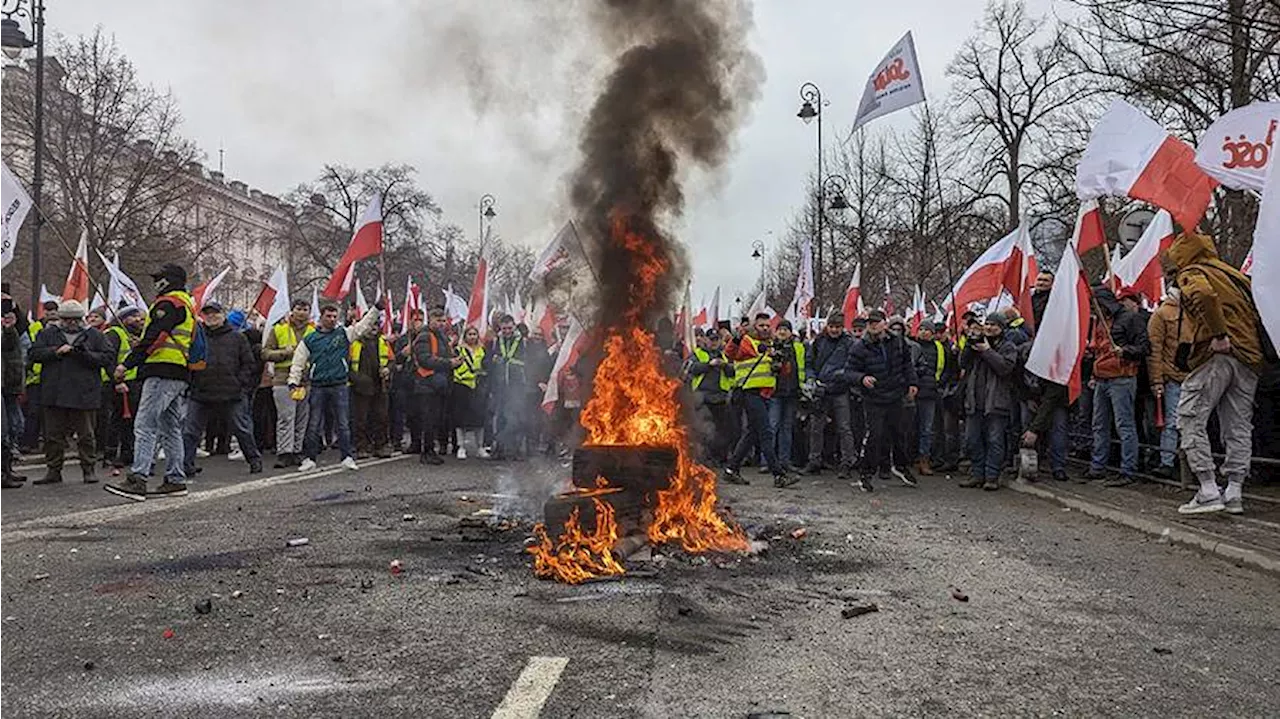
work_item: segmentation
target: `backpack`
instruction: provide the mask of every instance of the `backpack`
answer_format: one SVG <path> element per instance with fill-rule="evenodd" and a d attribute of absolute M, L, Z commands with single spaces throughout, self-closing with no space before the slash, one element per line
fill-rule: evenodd
<path fill-rule="evenodd" d="M 197 321 L 194 325 L 192 339 L 187 358 L 188 369 L 192 371 L 198 371 L 206 369 L 208 356 L 208 346 L 203 324 Z"/>

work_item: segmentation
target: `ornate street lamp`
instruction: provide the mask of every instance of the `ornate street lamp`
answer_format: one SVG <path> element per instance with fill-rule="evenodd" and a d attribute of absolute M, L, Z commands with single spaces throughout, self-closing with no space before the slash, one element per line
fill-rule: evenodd
<path fill-rule="evenodd" d="M 40 250 L 40 234 L 44 219 L 41 205 L 44 145 L 43 132 L 43 75 L 45 10 L 43 0 L 5 0 L 0 9 L 0 44 L 6 57 L 16 61 L 26 49 L 34 46 L 36 50 L 34 92 L 34 113 L 33 172 L 31 184 L 31 194 L 33 205 L 36 210 L 32 229 L 31 302 L 30 308 L 34 309 L 40 301 L 41 273 Z M 29 16 L 34 36 L 34 41 L 26 35 L 17 19 Z"/>
<path fill-rule="evenodd" d="M 800 87 L 800 97 L 803 102 L 796 116 L 809 125 L 816 117 L 817 121 L 817 163 L 818 193 L 815 223 L 815 244 L 817 248 L 815 263 L 815 307 L 820 299 L 823 274 L 823 263 L 822 240 L 824 196 L 823 186 L 822 109 L 824 105 L 819 87 L 815 83 L 807 82 Z"/>

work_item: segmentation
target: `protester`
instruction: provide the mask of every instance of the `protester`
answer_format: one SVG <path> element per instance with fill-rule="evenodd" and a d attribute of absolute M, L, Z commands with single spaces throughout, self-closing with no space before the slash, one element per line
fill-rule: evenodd
<path fill-rule="evenodd" d="M 469 326 L 463 332 L 462 340 L 457 349 L 457 355 L 460 361 L 454 370 L 451 403 L 451 414 L 456 435 L 457 451 L 457 459 L 466 459 L 468 444 L 477 457 L 485 459 L 489 456 L 483 445 L 484 416 L 487 403 L 487 384 L 484 367 L 485 351 L 477 327 Z"/>
<path fill-rule="evenodd" d="M 1049 270 L 1040 270 L 1036 277 L 1031 296 L 1031 302 L 1033 317 L 1034 331 L 1038 333 L 1041 329 L 1041 324 L 1045 310 L 1054 281 L 1054 273 Z"/>
<path fill-rule="evenodd" d="M 413 341 L 422 330 L 425 323 L 425 314 L 420 308 L 411 312 L 409 325 L 393 343 L 392 385 L 389 400 L 390 428 L 392 451 L 404 451 L 409 454 L 421 453 L 421 435 L 418 423 L 419 412 L 412 410 L 412 400 L 415 374 L 411 355 Z M 406 429 L 410 438 L 408 446 L 403 445 Z"/>
<path fill-rule="evenodd" d="M 75 434 L 84 483 L 96 483 L 95 429 L 96 415 L 102 404 L 101 370 L 110 366 L 114 359 L 101 332 L 85 323 L 85 308 L 77 300 L 65 300 L 58 306 L 58 321 L 42 328 L 31 350 L 32 359 L 41 364 L 42 402 L 44 421 L 45 458 L 47 470 L 45 476 L 32 482 L 39 485 L 62 483 L 62 469 L 70 437 Z"/>
<path fill-rule="evenodd" d="M 294 399 L 306 398 L 309 404 L 307 429 L 303 444 L 303 459 L 298 469 L 301 473 L 315 470 L 327 423 L 335 427 L 337 444 L 341 453 L 341 466 L 349 470 L 357 470 L 350 428 L 350 399 L 348 383 L 348 356 L 351 342 L 376 332 L 379 313 L 369 311 L 353 326 L 343 327 L 338 324 L 339 310 L 335 304 L 327 303 L 320 308 L 320 325 L 305 335 L 294 351 L 288 378 L 288 386 Z M 384 300 L 380 297 L 376 305 L 379 311 L 384 310 Z M 303 385 L 309 381 L 310 389 Z"/>
<path fill-rule="evenodd" d="M 43 432 L 42 389 L 41 379 L 42 371 L 41 363 L 33 361 L 28 350 L 26 357 L 25 397 L 26 401 L 24 410 L 25 416 L 23 436 L 20 450 L 25 454 L 36 453 Z M 45 324 L 39 318 L 29 324 L 27 332 L 28 348 L 32 345 Z M 46 301 L 41 305 L 46 317 L 57 318 L 58 302 Z"/>
<path fill-rule="evenodd" d="M 935 333 L 945 329 L 945 325 L 922 322 L 916 338 L 919 349 L 915 362 L 915 368 L 919 390 L 915 399 L 918 436 L 916 470 L 921 476 L 929 476 L 934 473 L 930 461 L 933 450 L 936 418 L 944 389 L 952 385 L 958 373 L 957 359 L 953 351 Z M 942 439 L 945 445 L 946 439 L 944 431 Z"/>
<path fill-rule="evenodd" d="M 285 468 L 299 465 L 309 419 L 309 402 L 304 399 L 295 399 L 289 387 L 289 374 L 295 351 L 300 342 L 316 330 L 310 320 L 310 305 L 306 299 L 295 299 L 286 318 L 271 328 L 267 335 L 262 355 L 267 362 L 273 363 L 273 396 L 277 415 L 276 434 L 276 468 Z"/>
<path fill-rule="evenodd" d="M 448 322 L 443 309 L 435 308 L 428 314 L 428 327 L 416 336 L 411 347 L 411 356 L 415 373 L 414 398 L 421 435 L 419 441 L 421 448 L 420 462 L 435 465 L 444 464 L 440 452 L 446 449 L 445 443 L 438 440 L 439 430 L 444 421 L 444 413 L 450 398 L 453 372 L 463 362 L 462 358 L 454 353 L 445 332 Z"/>
<path fill-rule="evenodd" d="M 1090 469 L 1084 476 L 1087 481 L 1106 477 L 1104 469 L 1111 454 L 1112 420 L 1120 438 L 1121 460 L 1121 475 L 1104 483 L 1111 487 L 1125 486 L 1135 481 L 1138 459 L 1138 438 L 1135 409 L 1139 365 L 1150 351 L 1146 323 L 1140 315 L 1122 306 L 1109 288 L 1096 286 L 1093 290 L 1095 302 L 1101 313 L 1093 324 L 1089 346 L 1093 353 L 1092 378 L 1089 384 L 1093 392 L 1093 444 Z"/>
<path fill-rule="evenodd" d="M 779 459 L 776 450 L 776 436 L 769 421 L 769 404 L 776 388 L 777 380 L 774 365 L 774 351 L 770 343 L 772 333 L 769 314 L 761 313 L 756 316 L 751 333 L 743 335 L 726 353 L 734 362 L 735 379 L 733 387 L 740 392 L 747 420 L 746 425 L 723 471 L 726 481 L 736 484 L 748 484 L 748 480 L 741 476 L 740 468 L 753 447 L 758 447 L 773 478 L 775 487 L 780 488 L 794 485 L 800 478 L 787 474 L 787 469 Z"/>
<path fill-rule="evenodd" d="M 794 336 L 791 322 L 783 319 L 775 329 L 773 364 L 777 378 L 774 394 L 769 404 L 769 421 L 776 440 L 777 462 L 789 473 L 800 471 L 794 466 L 793 441 L 802 385 L 806 382 L 806 356 L 804 344 Z"/>
<path fill-rule="evenodd" d="M 1180 300 L 1180 292 L 1174 275 L 1170 280 L 1166 296 L 1148 320 L 1147 328 L 1151 351 L 1147 359 L 1148 376 L 1152 392 L 1162 406 L 1163 426 L 1160 433 L 1160 464 L 1151 470 L 1151 474 L 1164 478 L 1173 478 L 1177 463 L 1178 431 L 1177 411 L 1182 383 L 1187 373 L 1178 367 L 1176 361 L 1177 351 L 1180 344 L 1193 342 L 1193 337 L 1187 332 L 1194 329 L 1193 323 L 1184 321 Z"/>
<path fill-rule="evenodd" d="M 386 338 L 377 333 L 374 337 L 352 341 L 350 348 L 350 382 L 353 399 L 352 427 L 358 460 L 374 456 L 384 459 L 391 456 L 388 433 L 388 392 L 391 375 L 391 347 Z"/>
<path fill-rule="evenodd" d="M 113 476 L 118 476 L 124 468 L 132 465 L 134 458 L 134 425 L 133 414 L 139 403 L 141 389 L 137 378 L 138 368 L 129 369 L 120 381 L 116 381 L 113 368 L 123 363 L 141 339 L 145 316 L 141 310 L 132 306 L 122 306 L 116 313 L 117 323 L 110 325 L 103 334 L 115 359 L 110 369 L 103 369 L 104 391 L 103 407 L 100 414 L 107 418 L 100 440 L 104 464 L 110 461 Z"/>
<path fill-rule="evenodd" d="M 17 322 L 19 310 L 8 293 L 7 285 L 4 292 L 2 313 L 0 317 L 2 332 L 0 339 L 0 353 L 2 357 L 2 376 L 0 380 L 0 388 L 3 392 L 3 415 L 0 428 L 3 432 L 2 476 L 0 488 L 21 488 L 27 477 L 14 473 L 16 446 L 20 433 L 15 425 L 22 412 L 17 401 L 24 387 L 24 362 L 20 331 Z"/>
<path fill-rule="evenodd" d="M 903 337 L 889 333 L 887 319 L 883 311 L 876 309 L 869 312 L 865 337 L 853 346 L 850 358 L 850 382 L 862 388 L 868 434 L 863 452 L 859 485 L 864 492 L 873 492 L 872 477 L 878 469 L 881 480 L 887 480 L 891 473 L 908 487 L 916 487 L 916 481 L 907 464 L 911 459 L 907 451 L 903 427 L 903 401 L 916 398 L 918 384 L 908 345 Z M 896 457 L 898 464 L 891 463 Z"/>
<path fill-rule="evenodd" d="M 1013 376 L 1017 366 L 1018 347 L 1004 338 L 1007 321 L 999 312 L 988 315 L 980 330 L 974 326 L 969 332 L 965 348 L 960 353 L 960 368 L 967 373 L 965 389 L 966 432 L 969 457 L 972 463 L 971 478 L 961 483 L 960 487 L 980 487 L 986 491 L 998 490 L 1000 474 L 1004 465 L 1006 437 L 1010 418 L 1018 409 Z"/>
<path fill-rule="evenodd" d="M 711 328 L 699 340 L 689 362 L 687 373 L 693 393 L 693 405 L 703 427 L 703 454 L 712 464 L 723 465 L 728 459 L 732 444 L 736 439 L 729 401 L 734 379 L 734 365 L 725 354 L 722 333 L 726 332 L 719 328 Z"/>
<path fill-rule="evenodd" d="M 183 436 L 184 447 L 183 466 L 185 475 L 190 477 L 199 472 L 195 465 L 196 449 L 211 417 L 221 417 L 231 428 L 251 474 L 261 473 L 263 469 L 261 454 L 254 438 L 249 403 L 260 376 L 252 351 L 244 334 L 234 329 L 226 320 L 226 313 L 219 302 L 206 302 L 201 310 L 207 347 L 206 365 L 203 370 L 193 373 Z"/>
<path fill-rule="evenodd" d="M 1175 364 L 1186 370 L 1177 407 L 1181 449 L 1200 486 L 1195 496 L 1178 510 L 1185 515 L 1224 511 L 1234 514 L 1243 514 L 1242 488 L 1250 465 L 1254 397 L 1264 361 L 1275 361 L 1274 350 L 1265 350 L 1250 279 L 1220 259 L 1210 236 L 1185 232 L 1169 247 L 1168 256 L 1178 269 L 1177 283 L 1186 333 L 1192 339 L 1178 348 Z M 1215 466 L 1208 435 L 1209 414 L 1216 413 L 1226 457 L 1220 468 Z M 1220 489 L 1216 479 L 1218 470 L 1227 481 L 1225 492 Z"/>
<path fill-rule="evenodd" d="M 848 365 L 855 339 L 844 331 L 844 315 L 836 311 L 827 318 L 824 331 L 812 343 L 810 376 L 814 378 L 813 400 L 809 416 L 809 458 L 803 472 L 807 474 L 819 474 L 823 468 L 824 442 L 828 423 L 834 424 L 834 434 L 839 443 L 840 459 L 838 479 L 848 479 L 859 456 L 852 423 Z"/>
<path fill-rule="evenodd" d="M 486 352 L 486 370 L 491 382 L 490 410 L 494 416 L 497 445 L 493 456 L 498 459 L 524 460 L 527 450 L 526 443 L 529 419 L 527 415 L 530 386 L 537 386 L 530 382 L 526 366 L 528 353 L 525 341 L 517 332 L 513 316 L 507 314 L 500 317 L 498 335 L 493 344 Z"/>

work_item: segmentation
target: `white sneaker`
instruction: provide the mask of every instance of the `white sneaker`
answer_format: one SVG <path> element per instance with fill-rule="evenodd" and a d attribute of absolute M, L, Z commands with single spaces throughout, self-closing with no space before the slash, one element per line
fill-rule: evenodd
<path fill-rule="evenodd" d="M 304 458 L 298 468 L 299 473 L 307 473 L 315 470 L 317 466 L 315 460 L 308 458 Z"/>
<path fill-rule="evenodd" d="M 356 462 L 352 457 L 348 456 L 343 459 L 340 466 L 353 471 L 358 470 L 358 466 Z"/>
<path fill-rule="evenodd" d="M 1242 497 L 1237 497 L 1233 498 L 1225 498 L 1223 501 L 1224 508 L 1227 513 L 1238 515 L 1244 513 Z"/>
<path fill-rule="evenodd" d="M 491 453 L 489 449 L 485 447 L 480 447 L 477 451 L 477 457 L 481 459 L 488 459 L 491 457 Z"/>
<path fill-rule="evenodd" d="M 1223 511 L 1225 506 L 1220 496 L 1209 499 L 1203 498 L 1198 491 L 1197 494 L 1186 504 L 1179 506 L 1178 513 L 1186 515 L 1212 513 Z"/>
<path fill-rule="evenodd" d="M 244 453 L 239 449 L 235 449 L 230 452 L 227 456 L 228 460 L 236 461 L 244 459 Z"/>
<path fill-rule="evenodd" d="M 465 460 L 467 457 L 467 453 L 464 447 L 460 446 L 457 450 L 456 454 L 456 458 L 460 460 Z"/>
<path fill-rule="evenodd" d="M 208 458 L 211 454 L 203 448 L 197 448 L 196 453 L 196 457 L 201 458 Z"/>

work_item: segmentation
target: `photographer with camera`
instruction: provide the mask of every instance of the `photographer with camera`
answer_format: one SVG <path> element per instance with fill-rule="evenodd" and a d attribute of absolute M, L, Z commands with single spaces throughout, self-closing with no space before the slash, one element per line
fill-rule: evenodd
<path fill-rule="evenodd" d="M 967 374 L 964 389 L 968 454 L 972 463 L 971 478 L 958 486 L 992 491 L 999 489 L 999 479 L 1005 458 L 1006 440 L 1010 419 L 1019 409 L 1015 372 L 1018 362 L 1018 347 L 1003 337 L 1008 323 L 1004 315 L 996 312 L 987 316 L 984 325 L 969 325 L 966 343 L 960 355 L 960 367 Z"/>
<path fill-rule="evenodd" d="M 697 345 L 689 362 L 687 372 L 694 395 L 694 404 L 696 412 L 711 429 L 710 435 L 704 442 L 705 451 L 711 461 L 722 464 L 728 459 L 730 444 L 736 437 L 729 397 L 733 385 L 734 365 L 725 355 L 723 334 L 729 334 L 728 330 L 714 328 L 706 331 L 705 335 L 697 338 Z"/>
<path fill-rule="evenodd" d="M 745 485 L 749 482 L 739 474 L 742 463 L 753 446 L 759 447 L 774 478 L 774 486 L 779 488 L 793 485 L 799 479 L 788 475 L 784 466 L 779 461 L 775 450 L 776 436 L 769 421 L 769 407 L 777 386 L 774 363 L 774 351 L 771 343 L 770 316 L 761 312 L 756 316 L 751 334 L 745 334 L 725 352 L 735 363 L 735 379 L 733 387 L 736 394 L 740 394 L 747 418 L 747 429 L 743 431 L 731 456 L 723 471 L 725 480 L 731 483 Z"/>
<path fill-rule="evenodd" d="M 860 486 L 864 492 L 872 492 L 871 476 L 878 468 L 882 479 L 887 479 L 891 471 L 905 486 L 916 487 L 915 479 L 906 463 L 907 457 L 903 420 L 903 399 L 914 399 L 918 391 L 917 377 L 907 342 L 903 337 L 889 333 L 885 313 L 877 308 L 869 313 L 866 333 L 862 340 L 853 346 L 848 376 L 853 384 L 862 388 L 868 433 L 862 459 Z M 901 467 L 891 465 L 890 450 L 895 456 L 903 458 Z"/>
<path fill-rule="evenodd" d="M 844 331 L 844 315 L 837 312 L 828 317 L 823 333 L 814 340 L 811 350 L 812 366 L 809 372 L 813 387 L 809 421 L 809 459 L 803 473 L 814 475 L 820 474 L 823 464 L 824 438 L 828 421 L 833 422 L 841 453 L 838 478 L 846 479 L 850 476 L 857 457 L 857 447 L 852 429 L 851 406 L 847 368 L 851 351 L 856 340 Z"/>
<path fill-rule="evenodd" d="M 793 440 L 802 386 L 806 383 L 806 359 L 805 346 L 793 333 L 793 327 L 790 321 L 784 319 L 777 327 L 772 344 L 777 384 L 771 403 L 769 416 L 771 427 L 776 437 L 778 461 L 781 466 L 789 472 L 797 472 L 793 460 Z"/>

